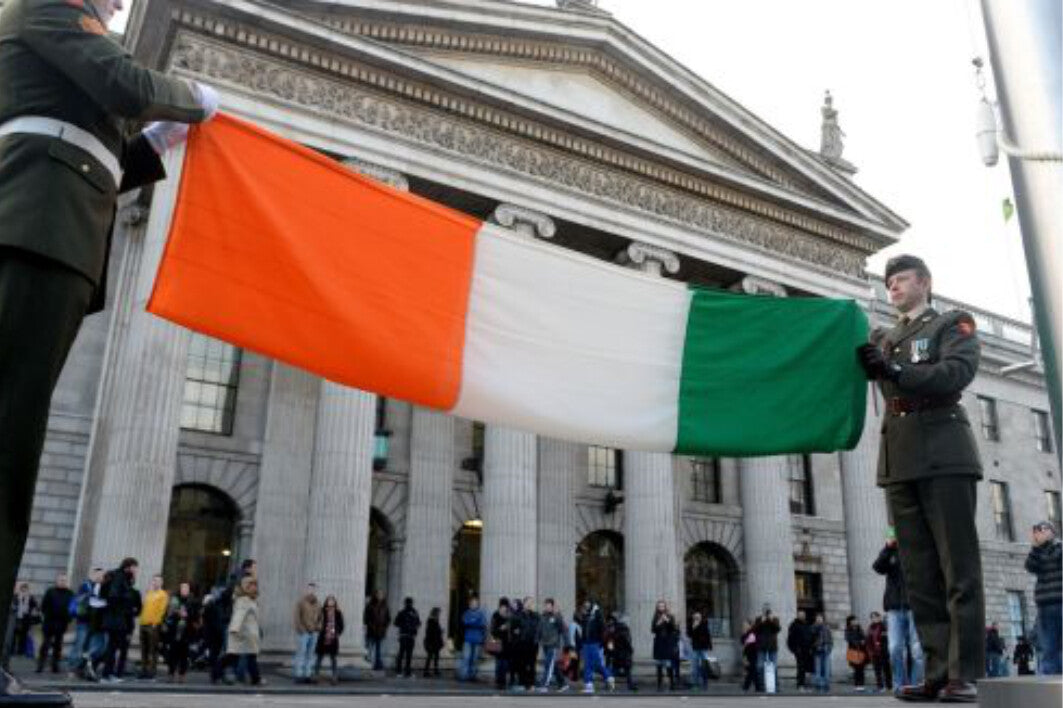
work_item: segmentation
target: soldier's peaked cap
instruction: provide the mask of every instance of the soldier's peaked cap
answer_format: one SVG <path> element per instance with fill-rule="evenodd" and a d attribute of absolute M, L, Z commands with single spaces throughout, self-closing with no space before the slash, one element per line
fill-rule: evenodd
<path fill-rule="evenodd" d="M 891 276 L 899 272 L 907 270 L 915 270 L 924 275 L 929 276 L 930 272 L 924 261 L 916 256 L 904 254 L 892 258 L 887 262 L 884 277 L 884 281 L 888 281 Z"/>

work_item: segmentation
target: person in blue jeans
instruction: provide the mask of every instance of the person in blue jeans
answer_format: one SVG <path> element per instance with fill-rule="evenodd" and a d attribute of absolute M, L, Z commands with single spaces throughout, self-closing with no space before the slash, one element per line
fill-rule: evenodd
<path fill-rule="evenodd" d="M 463 635 L 462 657 L 459 675 L 460 680 L 473 682 L 477 680 L 478 665 L 486 633 L 487 621 L 485 614 L 479 605 L 479 599 L 474 596 L 470 598 L 469 605 L 463 614 L 461 620 Z"/>
<path fill-rule="evenodd" d="M 536 631 L 535 643 L 541 647 L 543 655 L 543 675 L 538 687 L 539 692 L 548 692 L 551 682 L 556 683 L 558 690 L 562 690 L 567 684 L 558 667 L 562 649 L 566 639 L 566 627 L 561 613 L 552 598 L 547 598 L 543 604 L 543 609 Z"/>
<path fill-rule="evenodd" d="M 894 692 L 899 692 L 902 687 L 922 685 L 924 673 L 924 654 L 916 628 L 913 614 L 909 606 L 906 587 L 900 563 L 896 536 L 892 526 L 886 531 L 886 542 L 878 557 L 872 565 L 873 570 L 886 578 L 883 605 L 886 614 L 888 651 L 891 665 Z M 908 654 L 911 659 L 911 671 L 909 675 Z"/>
<path fill-rule="evenodd" d="M 1063 546 L 1057 537 L 1055 525 L 1048 521 L 1041 521 L 1033 526 L 1032 533 L 1033 546 L 1027 558 L 1025 566 L 1027 571 L 1036 576 L 1035 599 L 1037 606 L 1037 635 L 1039 647 L 1038 675 L 1057 675 L 1063 673 L 1063 662 L 1061 658 L 1061 635 L 1063 631 Z"/>
<path fill-rule="evenodd" d="M 615 690 L 615 684 L 614 679 L 605 664 L 603 653 L 603 639 L 605 627 L 604 617 L 598 605 L 591 600 L 586 600 L 584 604 L 584 612 L 582 616 L 582 633 L 583 641 L 581 655 L 581 659 L 583 663 L 584 693 L 594 693 L 594 676 L 597 672 L 606 683 L 609 690 Z"/>
<path fill-rule="evenodd" d="M 695 686 L 707 691 L 708 685 L 708 671 L 709 653 L 712 649 L 712 642 L 711 633 L 707 621 L 700 612 L 694 612 L 688 625 L 687 632 L 691 645 L 691 679 Z"/>
<path fill-rule="evenodd" d="M 72 675 L 82 669 L 86 662 L 85 656 L 88 651 L 89 640 L 91 633 L 91 609 L 89 603 L 96 585 L 102 578 L 103 570 L 95 567 L 90 573 L 88 578 L 81 583 L 77 593 L 71 603 L 71 616 L 75 618 L 75 638 L 67 659 L 67 668 Z"/>
<path fill-rule="evenodd" d="M 816 615 L 815 623 L 812 629 L 812 646 L 814 661 L 814 687 L 818 692 L 825 693 L 830 692 L 831 672 L 831 656 L 833 648 L 833 642 L 831 630 L 825 622 L 824 615 L 821 613 Z"/>

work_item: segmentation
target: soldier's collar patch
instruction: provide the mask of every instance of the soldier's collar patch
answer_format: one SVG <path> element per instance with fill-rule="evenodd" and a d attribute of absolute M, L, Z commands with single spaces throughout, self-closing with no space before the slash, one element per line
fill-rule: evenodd
<path fill-rule="evenodd" d="M 88 33 L 102 36 L 106 36 L 107 30 L 100 21 L 87 15 L 82 15 L 79 19 L 79 24 L 82 30 Z"/>

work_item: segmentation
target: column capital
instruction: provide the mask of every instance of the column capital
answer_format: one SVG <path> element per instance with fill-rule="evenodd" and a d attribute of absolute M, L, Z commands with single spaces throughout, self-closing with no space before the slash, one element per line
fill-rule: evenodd
<path fill-rule="evenodd" d="M 745 275 L 740 282 L 741 291 L 747 294 L 756 294 L 769 295 L 777 297 L 787 297 L 787 293 L 785 287 L 778 283 L 758 276 L 750 275 Z"/>
<path fill-rule="evenodd" d="M 675 274 L 679 272 L 680 264 L 678 256 L 672 251 L 644 242 L 635 241 L 617 255 L 617 261 L 624 265 L 629 265 L 645 272 L 660 275 L 664 272 Z"/>
<path fill-rule="evenodd" d="M 513 204 L 503 203 L 496 208 L 491 217 L 494 222 L 502 226 L 513 229 L 525 236 L 543 239 L 552 239 L 556 233 L 556 226 L 554 220 L 545 214 Z"/>
<path fill-rule="evenodd" d="M 370 177 L 402 191 L 409 191 L 409 183 L 407 177 L 401 172 L 358 158 L 351 157 L 343 160 L 343 165 L 355 172 Z"/>

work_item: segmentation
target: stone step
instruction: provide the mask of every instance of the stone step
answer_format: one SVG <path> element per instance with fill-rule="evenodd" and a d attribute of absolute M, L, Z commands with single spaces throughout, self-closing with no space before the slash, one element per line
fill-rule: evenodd
<path fill-rule="evenodd" d="M 982 708 L 1059 708 L 1063 702 L 1063 677 L 1024 676 L 990 679 L 983 679 L 978 682 L 979 704 Z"/>

